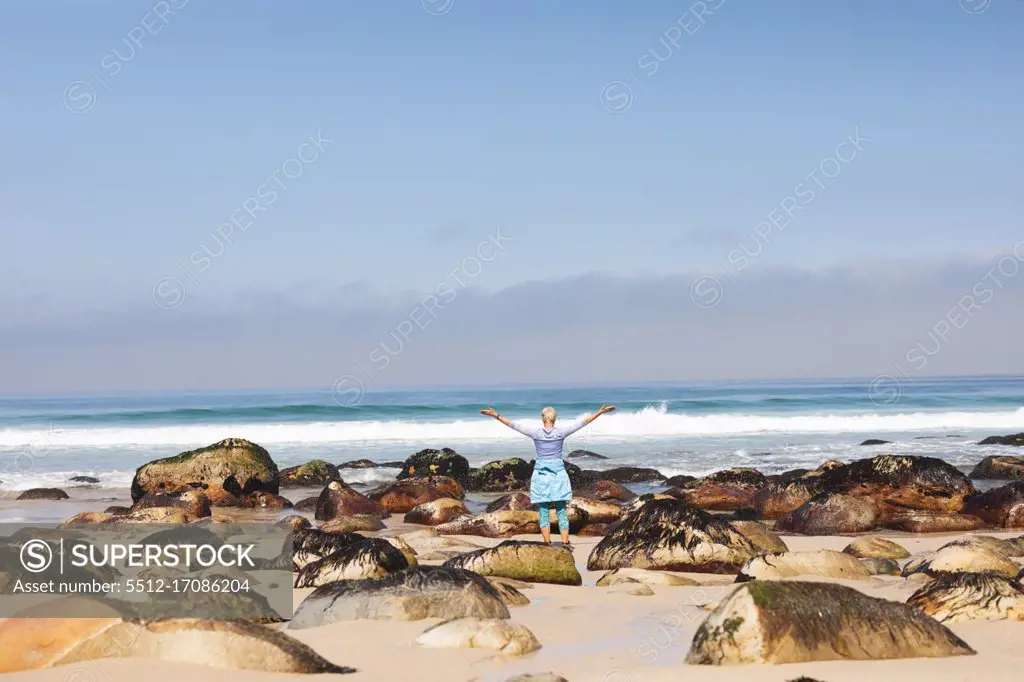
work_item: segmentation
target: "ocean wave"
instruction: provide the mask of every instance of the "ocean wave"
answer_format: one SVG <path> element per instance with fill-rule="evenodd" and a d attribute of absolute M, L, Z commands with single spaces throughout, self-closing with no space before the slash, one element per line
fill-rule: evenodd
<path fill-rule="evenodd" d="M 243 437 L 261 444 L 367 444 L 392 442 L 443 443 L 503 441 L 522 437 L 494 421 L 475 416 L 471 418 L 443 421 L 366 419 L 358 421 L 279 422 L 275 423 L 244 422 L 217 424 L 76 427 L 62 428 L 59 423 L 48 429 L 10 428 L 0 429 L 0 447 L 25 448 L 36 451 L 70 447 L 169 446 L 195 447 L 215 442 L 228 437 Z M 603 417 L 589 426 L 585 433 L 588 438 L 624 439 L 642 437 L 720 437 L 778 433 L 804 434 L 817 433 L 855 433 L 876 434 L 896 432 L 968 430 L 1007 431 L 1024 427 L 1024 408 L 1006 411 L 841 412 L 801 414 L 754 414 L 737 412 L 695 415 L 670 412 L 666 402 L 631 411 L 621 411 Z M 567 423 L 583 414 L 565 414 L 561 421 Z M 538 420 L 523 420 L 537 426 Z"/>

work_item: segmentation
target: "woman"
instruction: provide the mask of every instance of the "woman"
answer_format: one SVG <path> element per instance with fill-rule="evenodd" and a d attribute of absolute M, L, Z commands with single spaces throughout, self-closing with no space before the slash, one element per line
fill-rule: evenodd
<path fill-rule="evenodd" d="M 615 406 L 603 405 L 598 411 L 565 428 L 555 428 L 557 413 L 553 407 L 546 407 L 541 411 L 542 427 L 538 428 L 515 423 L 500 415 L 491 406 L 480 413 L 494 418 L 503 424 L 533 439 L 536 450 L 536 459 L 530 487 L 531 503 L 538 505 L 540 530 L 545 544 L 550 544 L 550 506 L 555 508 L 563 546 L 569 547 L 569 525 L 566 505 L 573 497 L 570 483 L 563 459 L 563 440 L 590 423 L 601 415 L 615 410 Z"/>

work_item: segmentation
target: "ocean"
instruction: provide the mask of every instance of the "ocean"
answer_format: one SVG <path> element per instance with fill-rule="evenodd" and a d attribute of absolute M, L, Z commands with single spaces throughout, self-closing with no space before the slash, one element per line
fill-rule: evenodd
<path fill-rule="evenodd" d="M 539 422 L 538 413 L 544 405 L 555 405 L 561 421 L 570 421 L 608 402 L 618 407 L 569 439 L 569 449 L 588 449 L 610 458 L 597 462 L 587 460 L 588 469 L 628 465 L 658 468 L 664 473 L 700 475 L 731 466 L 756 467 L 766 474 L 816 465 L 829 458 L 847 461 L 884 452 L 937 456 L 967 470 L 986 455 L 1008 450 L 1000 446 L 977 446 L 983 436 L 1024 431 L 1024 377 L 979 377 L 915 380 L 884 387 L 869 380 L 728 382 L 589 387 L 481 387 L 366 391 L 354 405 L 351 395 L 335 395 L 329 390 L 143 394 L 84 397 L 0 398 L 0 486 L 11 492 L 36 487 L 70 487 L 69 478 L 81 474 L 101 479 L 100 488 L 127 489 L 136 467 L 148 461 L 232 437 L 244 437 L 266 447 L 281 467 L 319 458 L 334 462 L 365 458 L 380 462 L 403 459 L 424 447 L 452 447 L 475 465 L 510 456 L 532 457 L 532 444 L 525 438 L 477 412 L 490 404 L 508 417 Z M 367 484 L 393 480 L 395 469 L 345 470 L 346 481 Z M 891 444 L 865 447 L 858 444 L 867 437 L 888 440 Z"/>

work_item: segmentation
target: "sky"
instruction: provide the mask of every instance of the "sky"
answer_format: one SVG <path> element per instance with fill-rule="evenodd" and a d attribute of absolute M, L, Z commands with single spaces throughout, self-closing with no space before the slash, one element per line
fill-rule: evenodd
<path fill-rule="evenodd" d="M 282 3 L 269 0 L 0 0 L 0 236 L 0 394 L 327 386 L 351 372 L 383 386 L 454 383 L 640 381 L 873 376 L 898 369 L 928 375 L 1024 372 L 1021 353 L 1024 243 L 1023 128 L 1024 3 L 1019 0 L 707 0 L 423 1 Z M 912 351 L 918 343 L 938 349 L 920 369 Z"/>

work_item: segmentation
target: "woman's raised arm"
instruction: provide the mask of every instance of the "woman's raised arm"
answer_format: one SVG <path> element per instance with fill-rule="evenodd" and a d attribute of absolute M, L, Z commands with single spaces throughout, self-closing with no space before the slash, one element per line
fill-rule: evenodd
<path fill-rule="evenodd" d="M 522 434 L 532 438 L 535 435 L 523 427 L 518 425 L 496 412 L 492 406 L 480 411 L 481 415 L 489 416 L 494 418 L 506 426 Z"/>

